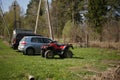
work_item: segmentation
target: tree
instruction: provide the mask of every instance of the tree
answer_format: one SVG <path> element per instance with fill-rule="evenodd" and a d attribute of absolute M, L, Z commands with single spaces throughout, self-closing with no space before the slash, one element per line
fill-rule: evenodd
<path fill-rule="evenodd" d="M 101 35 L 100 40 L 101 42 L 102 40 L 102 31 L 103 25 L 105 21 L 105 17 L 107 10 L 107 1 L 105 0 L 88 0 L 88 11 L 87 18 L 90 25 L 91 23 L 91 25 L 94 29 L 95 31 Z"/>
<path fill-rule="evenodd" d="M 64 39 L 64 42 L 67 42 L 65 41 L 70 42 L 80 42 L 81 39 L 79 38 L 81 38 L 80 34 L 81 36 L 81 32 L 80 29 L 81 31 L 80 26 L 72 24 L 74 23 L 70 21 L 68 21 L 65 25 L 62 33 L 64 33 L 62 35 Z"/>
<path fill-rule="evenodd" d="M 27 7 L 28 7 L 26 13 L 26 18 L 25 16 L 26 20 L 25 18 L 26 22 L 26 24 L 25 27 L 26 25 L 25 29 L 26 27 L 34 30 L 36 18 L 38 6 L 39 0 L 31 0 Z"/>
<path fill-rule="evenodd" d="M 116 24 L 112 27 L 116 28 L 116 32 L 115 30 L 116 34 L 116 40 L 114 41 L 118 42 L 120 39 L 120 24 L 119 26 L 120 18 L 120 14 L 119 16 L 120 13 L 118 13 L 120 9 L 120 0 L 113 0 L 115 1 L 111 0 L 109 1 L 107 2 L 109 3 L 107 3 L 109 7 L 108 14 L 108 20 L 106 20 L 110 23 L 111 22 L 116 22 Z"/>
<path fill-rule="evenodd" d="M 4 34 L 2 33 L 3 31 L 3 27 L 2 22 L 3 24 L 2 20 L 3 22 L 1 15 L 0 16 L 0 36 Z"/>
<path fill-rule="evenodd" d="M 64 28 L 65 24 L 69 21 L 74 22 L 74 24 L 79 24 L 81 21 L 81 17 L 79 13 L 80 9 L 80 2 L 83 0 L 71 0 L 73 1 L 67 0 L 62 1 L 60 0 L 52 0 L 51 8 L 52 24 L 54 31 L 54 33 L 57 33 L 57 36 L 61 37 L 63 28 Z"/>
<path fill-rule="evenodd" d="M 22 16 L 21 13 L 21 8 L 18 3 L 17 1 L 14 1 L 10 7 L 9 8 L 9 13 L 12 13 L 14 21 L 14 28 L 20 28 L 21 27 L 20 24 L 21 23 L 20 18 Z"/>
<path fill-rule="evenodd" d="M 34 30 L 36 22 L 37 12 L 38 10 L 39 0 L 31 0 L 29 4 L 28 3 L 28 7 L 25 19 L 26 21 L 25 20 L 25 25 L 26 27 L 25 28 Z M 45 25 L 47 25 L 46 21 L 46 17 L 45 10 L 46 10 L 45 6 L 45 2 L 42 0 L 40 11 L 39 16 L 40 14 L 39 19 L 37 33 L 40 34 L 44 35 L 48 35 L 47 26 Z"/>
<path fill-rule="evenodd" d="M 15 3 L 11 4 L 10 8 L 9 6 L 9 11 L 4 13 L 4 18 L 6 21 L 6 23 L 5 23 L 7 26 L 10 33 L 11 34 L 9 34 L 11 38 L 14 27 L 14 24 L 15 20 L 14 19 L 15 17 L 13 16 L 15 16 L 14 12 L 14 8 L 13 4 Z M 18 19 L 20 19 L 22 15 L 21 14 L 21 9 L 18 3 L 16 1 L 16 24 L 17 24 L 16 28 L 20 28 L 20 20 Z M 6 31 L 5 26 L 6 25 L 1 26 L 5 29 L 3 29 L 4 31 L 4 36 L 6 36 L 7 38 L 8 33 L 7 32 L 9 31 Z"/>

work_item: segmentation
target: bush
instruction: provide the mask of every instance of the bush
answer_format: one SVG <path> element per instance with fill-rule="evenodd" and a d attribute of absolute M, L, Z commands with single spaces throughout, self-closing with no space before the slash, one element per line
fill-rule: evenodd
<path fill-rule="evenodd" d="M 79 42 L 81 40 L 82 32 L 80 28 L 81 28 L 79 25 L 75 24 L 72 23 L 74 22 L 68 21 L 65 25 L 64 29 L 63 30 L 62 35 L 64 39 L 64 42 Z"/>

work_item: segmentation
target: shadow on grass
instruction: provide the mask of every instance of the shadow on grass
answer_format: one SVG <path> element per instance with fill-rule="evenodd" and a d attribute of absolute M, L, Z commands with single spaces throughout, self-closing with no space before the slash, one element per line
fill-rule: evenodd
<path fill-rule="evenodd" d="M 58 56 L 54 56 L 54 58 L 46 58 L 47 59 L 57 59 L 61 60 L 68 59 L 86 59 L 83 57 L 78 57 L 66 58 L 61 58 Z M 46 57 L 41 57 L 42 56 L 39 54 L 36 54 L 32 55 L 26 55 L 29 56 L 40 56 L 41 58 L 45 58 Z"/>
<path fill-rule="evenodd" d="M 69 58 L 65 58 L 55 57 L 52 59 L 61 59 L 59 60 L 68 59 L 85 59 L 82 57 L 77 57 Z"/>
<path fill-rule="evenodd" d="M 59 60 L 68 59 L 86 59 L 83 57 L 78 57 L 66 58 L 61 58 L 58 56 L 56 56 L 52 59 L 61 59 Z M 28 56 L 41 56 L 41 54 L 35 54 L 33 55 L 25 55 Z M 21 53 L 23 53 L 17 50 L 16 52 Z M 42 57 L 40 58 L 44 58 L 46 57 Z"/>
<path fill-rule="evenodd" d="M 41 54 L 37 53 L 33 54 L 29 54 L 25 56 L 41 56 Z M 22 51 L 20 51 L 16 50 L 16 52 L 24 55 Z"/>
<path fill-rule="evenodd" d="M 84 59 L 86 58 L 80 57 L 73 57 L 73 59 Z"/>

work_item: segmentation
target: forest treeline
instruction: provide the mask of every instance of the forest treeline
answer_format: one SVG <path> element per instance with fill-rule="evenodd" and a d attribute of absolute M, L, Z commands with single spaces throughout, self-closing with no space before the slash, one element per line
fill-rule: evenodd
<path fill-rule="evenodd" d="M 51 3 L 49 3 L 50 16 L 53 34 L 54 38 L 59 39 L 61 39 L 67 42 L 83 42 L 89 39 L 89 41 L 112 42 L 119 42 L 120 40 L 120 0 L 51 0 Z M 34 30 L 36 22 L 37 12 L 38 8 L 39 0 L 30 0 L 29 4 L 27 6 L 27 10 L 25 15 L 22 9 L 22 5 L 20 8 L 19 4 L 17 4 L 16 9 L 16 28 L 29 29 Z M 46 9 L 46 0 L 42 0 L 41 7 L 39 15 L 39 19 L 37 33 L 38 34 L 49 37 L 49 32 L 47 16 Z M 12 3 L 9 9 L 9 11 L 4 13 L 4 17 L 7 23 L 8 29 L 10 31 L 10 35 L 12 36 L 12 32 L 14 28 L 14 7 Z M 0 35 L 8 36 L 8 34 L 3 23 L 3 20 L 1 16 L 0 17 Z"/>

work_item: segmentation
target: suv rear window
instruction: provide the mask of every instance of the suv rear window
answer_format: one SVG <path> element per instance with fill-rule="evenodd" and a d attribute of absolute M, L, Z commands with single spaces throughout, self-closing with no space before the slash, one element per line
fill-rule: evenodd
<path fill-rule="evenodd" d="M 25 36 L 32 36 L 36 34 L 30 34 L 24 33 L 20 33 L 18 34 L 17 34 L 16 38 L 19 39 L 21 39 Z"/>

